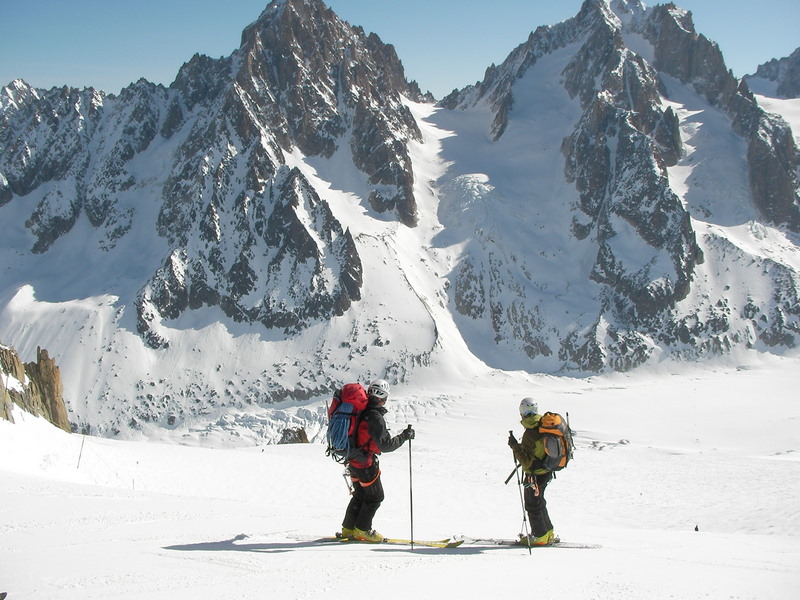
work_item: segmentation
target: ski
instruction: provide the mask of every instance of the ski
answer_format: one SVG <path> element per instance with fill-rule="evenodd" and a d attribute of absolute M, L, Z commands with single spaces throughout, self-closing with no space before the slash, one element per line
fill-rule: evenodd
<path fill-rule="evenodd" d="M 463 540 L 446 539 L 440 540 L 414 540 L 391 538 L 385 538 L 384 543 L 404 545 L 417 545 L 426 547 L 449 548 L 454 548 L 464 544 Z"/>
<path fill-rule="evenodd" d="M 321 543 L 346 543 L 373 544 L 377 545 L 382 544 L 402 545 L 441 548 L 454 548 L 459 546 L 464 543 L 464 540 L 445 539 L 441 540 L 415 540 L 396 538 L 385 538 L 380 542 L 371 542 L 345 537 L 335 536 L 337 537 L 324 537 L 314 541 Z"/>
<path fill-rule="evenodd" d="M 454 540 L 460 541 L 467 545 L 500 546 L 512 546 L 528 548 L 524 540 L 520 539 L 484 538 L 472 538 L 465 536 L 454 536 Z M 539 546 L 535 545 L 529 547 L 533 549 L 542 548 L 588 549 L 592 549 L 601 548 L 601 545 L 595 544 L 569 542 L 558 540 L 552 544 Z"/>

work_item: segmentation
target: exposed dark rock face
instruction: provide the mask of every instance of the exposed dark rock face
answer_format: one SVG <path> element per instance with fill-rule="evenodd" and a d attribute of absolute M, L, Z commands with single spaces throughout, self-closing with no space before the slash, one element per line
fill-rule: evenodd
<path fill-rule="evenodd" d="M 402 104 L 400 94 L 419 101 L 421 95 L 417 86 L 406 82 L 402 66 L 392 46 L 383 44 L 376 35 L 365 36 L 362 28 L 353 28 L 341 20 L 320 1 L 291 0 L 285 4 L 274 3 L 265 10 L 258 21 L 244 31 L 238 57 L 243 66 L 235 76 L 250 100 L 266 113 L 275 115 L 275 121 L 268 124 L 286 150 L 290 139 L 307 155 L 332 156 L 345 132 L 351 130 L 350 148 L 355 165 L 369 176 L 370 183 L 376 186 L 369 198 L 373 208 L 379 212 L 394 211 L 403 223 L 413 227 L 417 222 L 416 203 L 413 193 L 413 172 L 408 154 L 407 141 L 420 138 L 420 132 L 408 109 Z"/>
<path fill-rule="evenodd" d="M 304 428 L 299 427 L 297 428 L 290 428 L 284 429 L 281 438 L 278 443 L 283 444 L 310 443 L 306 432 Z"/>
<path fill-rule="evenodd" d="M 612 305 L 625 323 L 632 324 L 653 319 L 687 295 L 694 266 L 702 256 L 691 227 L 689 216 L 667 182 L 666 167 L 674 164 L 681 152 L 677 121 L 671 110 L 662 108 L 660 97 L 663 92 L 656 71 L 640 57 L 624 48 L 620 29 L 601 1 L 595 7 L 597 14 L 586 17 L 597 27 L 567 68 L 565 86 L 571 95 L 580 97 L 586 111 L 574 134 L 564 142 L 567 179 L 575 181 L 581 197 L 581 210 L 591 221 L 577 215 L 574 223 L 576 233 L 594 230 L 599 248 L 591 278 L 614 289 Z M 614 224 L 620 219 L 631 226 L 649 246 L 668 255 L 674 270 L 665 277 L 652 273 L 650 265 L 632 270 L 613 249 L 613 239 L 619 234 Z M 580 68 L 588 63 L 590 69 Z"/>
<path fill-rule="evenodd" d="M 162 267 L 143 289 L 137 301 L 140 334 L 146 335 L 161 318 L 175 319 L 188 308 L 195 309 L 205 305 L 218 306 L 232 319 L 239 322 L 261 322 L 267 327 L 284 329 L 287 334 L 299 331 L 306 323 L 342 314 L 352 302 L 360 299 L 362 266 L 350 231 L 343 230 L 328 208 L 297 169 L 280 167 L 255 200 L 239 199 L 230 206 L 207 205 L 198 222 L 191 225 L 193 243 L 172 252 Z M 167 342 L 154 330 L 151 345 L 164 346 Z M 232 228 L 222 224 L 222 215 L 236 223 Z M 173 235 L 180 236 L 187 234 L 179 227 Z M 284 288 L 278 288 L 278 281 L 283 281 Z M 171 225 L 175 218 L 164 221 Z M 331 281 L 330 270 L 336 274 Z"/>
<path fill-rule="evenodd" d="M 1 418 L 12 420 L 10 403 L 14 403 L 31 414 L 43 417 L 58 427 L 69 432 L 70 426 L 64 401 L 62 383 L 59 369 L 46 350 L 37 349 L 37 361 L 23 364 L 16 352 L 10 348 L 0 345 L 0 378 L 3 384 L 3 398 L 0 413 Z"/>
<path fill-rule="evenodd" d="M 683 83 L 692 86 L 712 104 L 724 110 L 730 117 L 736 130 L 748 143 L 748 161 L 750 184 L 755 204 L 770 222 L 786 226 L 793 232 L 800 232 L 800 181 L 797 174 L 800 167 L 800 156 L 790 128 L 781 118 L 767 113 L 759 107 L 746 85 L 737 81 L 726 67 L 721 53 L 717 45 L 695 31 L 690 14 L 670 4 L 654 8 L 643 33 L 653 43 L 655 51 L 654 65 L 657 70 L 676 78 Z"/>

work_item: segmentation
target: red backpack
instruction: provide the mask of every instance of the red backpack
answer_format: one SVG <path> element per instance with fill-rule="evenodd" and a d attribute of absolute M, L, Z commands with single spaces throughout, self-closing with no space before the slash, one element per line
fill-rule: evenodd
<path fill-rule="evenodd" d="M 336 462 L 343 463 L 347 461 L 351 450 L 356 448 L 355 437 L 359 414 L 366 408 L 368 401 L 367 392 L 360 383 L 350 383 L 343 386 L 338 394 L 334 396 L 332 403 L 328 410 L 328 425 L 326 434 L 328 446 L 325 454 L 332 457 Z"/>

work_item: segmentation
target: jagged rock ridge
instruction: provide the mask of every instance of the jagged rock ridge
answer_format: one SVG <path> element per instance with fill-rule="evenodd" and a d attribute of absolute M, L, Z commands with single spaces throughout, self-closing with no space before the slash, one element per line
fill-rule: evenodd
<path fill-rule="evenodd" d="M 754 202 L 766 218 L 773 223 L 786 226 L 795 233 L 800 232 L 800 181 L 797 174 L 798 150 L 790 128 L 784 120 L 761 109 L 744 82 L 737 81 L 725 67 L 722 55 L 717 45 L 695 32 L 690 13 L 676 8 L 672 5 L 654 7 L 643 32 L 655 48 L 654 67 L 690 86 L 730 116 L 735 130 L 748 142 L 747 156 L 751 191 Z"/>

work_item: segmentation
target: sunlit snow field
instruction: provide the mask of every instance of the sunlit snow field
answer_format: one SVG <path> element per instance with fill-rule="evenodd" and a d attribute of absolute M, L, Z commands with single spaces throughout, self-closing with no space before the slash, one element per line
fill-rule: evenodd
<path fill-rule="evenodd" d="M 379 545 L 317 545 L 311 540 L 337 531 L 348 497 L 341 467 L 325 456 L 322 444 L 203 448 L 70 435 L 17 410 L 15 425 L 0 420 L 0 591 L 9 591 L 9 599 L 170 598 L 341 598 L 366 585 L 384 598 L 497 597 L 653 599 L 658 598 L 794 598 L 800 586 L 800 408 L 797 398 L 800 375 L 797 358 L 751 358 L 744 364 L 667 365 L 658 370 L 580 379 L 498 374 L 465 380 L 461 389 L 393 389 L 388 420 L 393 432 L 412 422 L 418 433 L 412 444 L 381 458 L 387 497 L 373 525 L 386 536 L 409 537 L 412 504 L 416 540 L 460 535 L 514 537 L 524 526 L 516 480 L 502 484 L 514 465 L 506 441 L 509 429 L 521 434 L 516 408 L 521 396 L 533 395 L 544 409 L 568 412 L 578 440 L 574 461 L 547 490 L 551 515 L 562 540 L 603 545 L 598 549 L 533 549 L 465 545 L 450 550 Z M 544 573 L 551 584 L 525 592 Z"/>

